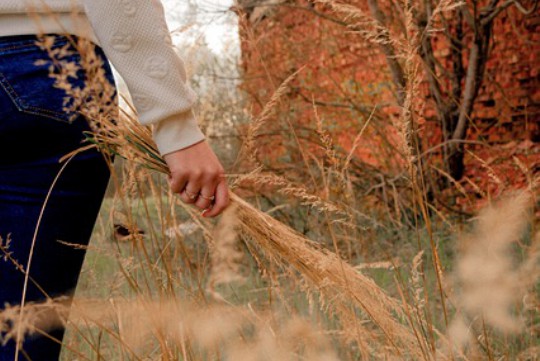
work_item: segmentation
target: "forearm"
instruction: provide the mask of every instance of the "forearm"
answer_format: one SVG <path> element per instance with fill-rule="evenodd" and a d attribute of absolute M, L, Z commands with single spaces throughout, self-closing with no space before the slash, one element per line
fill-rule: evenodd
<path fill-rule="evenodd" d="M 108 58 L 127 84 L 141 123 L 146 125 L 155 124 L 155 137 L 159 150 L 163 154 L 187 147 L 202 140 L 204 136 L 198 127 L 192 112 L 192 108 L 196 100 L 196 95 L 187 83 L 184 64 L 173 48 L 165 20 L 163 8 L 159 0 L 133 0 L 128 2 L 105 0 L 83 0 L 87 15 L 98 39 Z"/>

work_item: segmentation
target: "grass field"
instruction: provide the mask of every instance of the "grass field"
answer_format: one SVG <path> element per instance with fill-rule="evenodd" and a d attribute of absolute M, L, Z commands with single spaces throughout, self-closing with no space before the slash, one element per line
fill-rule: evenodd
<path fill-rule="evenodd" d="M 442 17 L 464 4 L 441 0 L 433 10 L 422 2 L 402 2 L 395 26 L 404 31 L 396 35 L 361 9 L 334 1 L 317 1 L 347 31 L 368 38 L 374 47 L 395 47 L 387 59 L 400 76 L 388 114 L 378 107 L 388 99 L 373 99 L 361 113 L 345 98 L 336 103 L 317 102 L 315 96 L 298 106 L 298 87 L 313 88 L 296 79 L 303 66 L 293 66 L 285 78 L 275 82 L 273 91 L 246 105 L 219 85 L 212 97 L 200 100 L 200 117 L 216 123 L 226 118 L 221 127 L 206 123 L 219 156 L 226 160 L 227 178 L 233 192 L 231 206 L 217 219 L 206 219 L 168 190 L 166 178 L 169 171 L 153 142 L 151 129 L 140 124 L 131 110 L 122 107 L 120 118 L 110 99 L 114 91 L 100 76 L 88 79 L 88 97 L 80 110 L 96 131 L 88 140 L 108 157 L 116 157 L 112 181 L 97 222 L 71 310 L 60 299 L 5 311 L 9 328 L 40 333 L 67 321 L 62 360 L 270 361 L 443 360 L 535 361 L 540 353 L 540 233 L 538 229 L 538 173 L 514 156 L 512 170 L 519 175 L 520 187 L 500 177 L 489 162 L 468 153 L 479 165 L 474 177 L 455 180 L 446 170 L 443 148 L 455 151 L 453 139 L 424 150 L 422 141 L 426 100 L 418 89 L 426 83 L 419 46 L 430 32 L 436 32 Z M 325 104 L 344 115 L 344 128 L 352 137 L 348 148 L 341 144 L 331 114 L 318 111 Z M 384 133 L 370 152 L 382 159 L 361 160 L 356 151 L 365 138 Z M 59 86 L 74 98 L 81 92 L 65 83 L 73 63 L 54 74 Z M 425 6 L 430 16 L 439 16 L 421 30 L 414 24 L 414 12 Z M 86 63 L 88 74 L 100 74 L 98 61 Z M 307 109 L 314 115 L 310 119 L 294 118 Z M 119 235 L 115 225 L 121 225 L 131 236 Z M 83 41 L 80 46 L 91 55 L 92 46 Z M 225 127 L 236 128 L 228 134 L 222 133 Z M 458 118 L 469 121 L 467 114 Z"/>
<path fill-rule="evenodd" d="M 281 360 L 283 356 L 293 360 L 333 360 L 384 359 L 378 352 L 394 353 L 391 342 L 381 350 L 375 348 L 386 341 L 384 335 L 377 334 L 377 323 L 366 312 L 349 301 L 344 302 L 336 288 L 335 299 L 329 298 L 323 283 L 313 288 L 310 280 L 297 269 L 291 270 L 262 258 L 263 254 L 253 248 L 254 244 L 236 235 L 232 251 L 230 244 L 220 251 L 215 236 L 230 237 L 227 233 L 212 233 L 225 226 L 205 223 L 180 203 L 152 186 L 143 175 L 129 197 L 109 197 L 104 202 L 86 259 L 75 300 L 99 300 L 100 308 L 112 307 L 116 319 L 96 319 L 91 316 L 85 322 L 76 321 L 69 328 L 62 360 L 85 359 L 159 359 L 184 360 L 243 359 L 232 355 L 244 355 L 244 360 Z M 390 297 L 413 305 L 402 315 L 390 316 L 408 328 L 422 330 L 426 344 L 432 338 L 440 359 L 445 356 L 440 331 L 446 329 L 445 312 L 449 321 L 458 318 L 459 294 L 453 289 L 461 284 L 453 279 L 460 276 L 455 270 L 459 238 L 472 227 L 467 225 L 461 230 L 441 221 L 431 225 L 437 232 L 420 225 L 417 229 L 384 227 L 368 231 L 369 249 L 347 260 L 359 273 L 369 278 Z M 524 350 L 530 353 L 539 342 L 535 329 L 538 319 L 537 311 L 527 311 L 522 304 L 494 306 L 497 317 L 517 317 L 527 325 L 527 332 L 510 333 L 484 328 L 485 337 L 489 337 L 489 353 L 506 359 L 534 360 L 536 356 L 527 358 Z M 446 311 L 441 302 L 437 278 L 432 270 L 432 261 L 429 238 L 434 240 L 444 281 Z M 135 225 L 145 231 L 145 236 L 119 241 L 114 236 L 114 223 Z M 514 253 L 513 260 L 525 264 L 530 255 L 523 246 L 531 243 L 531 228 L 520 244 L 514 244 L 506 250 Z M 183 309 L 177 313 L 166 310 L 165 320 L 151 321 L 154 316 L 159 319 L 170 302 Z M 188 234 L 175 233 L 170 230 L 181 224 L 190 224 Z M 403 352 L 399 359 L 418 359 L 410 349 Z M 477 267 L 492 267 L 488 260 L 477 260 Z M 238 252 L 232 257 L 215 257 L 215 253 Z M 205 318 L 215 308 L 221 310 L 209 320 Z M 359 326 L 365 334 L 360 336 L 351 331 Z M 182 336 L 175 334 L 174 327 L 182 327 Z M 368 352 L 359 345 L 359 340 L 366 342 Z M 333 245 L 321 243 L 322 247 L 331 249 Z M 298 215 L 297 224 L 301 224 L 303 217 Z M 486 345 L 481 337 L 477 345 Z M 356 319 L 343 319 L 345 314 Z M 202 329 L 195 329 L 200 321 Z M 264 202 L 255 202 L 265 208 Z M 285 220 L 295 216 L 289 213 Z M 466 348 L 473 350 L 474 343 Z M 150 194 L 162 194 L 159 198 Z"/>

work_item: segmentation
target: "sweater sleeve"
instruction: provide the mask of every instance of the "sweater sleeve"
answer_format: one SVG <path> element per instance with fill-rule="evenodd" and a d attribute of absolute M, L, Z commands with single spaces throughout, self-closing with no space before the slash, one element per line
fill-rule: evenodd
<path fill-rule="evenodd" d="M 141 123 L 145 125 L 153 125 L 153 134 L 159 150 L 162 155 L 190 146 L 205 138 L 198 126 L 191 108 L 196 100 L 196 95 L 187 83 L 186 74 L 183 62 L 174 50 L 165 19 L 163 6 L 159 0 L 83 0 L 87 16 L 105 53 L 124 80 L 130 92 Z"/>

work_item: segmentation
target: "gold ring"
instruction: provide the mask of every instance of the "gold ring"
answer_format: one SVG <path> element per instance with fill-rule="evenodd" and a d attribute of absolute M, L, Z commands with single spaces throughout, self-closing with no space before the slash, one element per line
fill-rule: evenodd
<path fill-rule="evenodd" d="M 189 198 L 189 199 L 193 200 L 197 198 L 198 194 L 195 194 L 188 191 L 187 189 L 188 188 L 184 189 L 184 191 Z"/>
<path fill-rule="evenodd" d="M 206 200 L 212 201 L 216 198 L 215 197 L 214 195 L 207 197 L 206 195 L 205 197 L 202 193 L 198 195 L 200 196 L 200 197 Z"/>

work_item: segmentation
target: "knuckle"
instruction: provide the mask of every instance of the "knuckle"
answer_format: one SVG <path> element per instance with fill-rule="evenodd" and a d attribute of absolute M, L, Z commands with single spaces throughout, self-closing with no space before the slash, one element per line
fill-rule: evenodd
<path fill-rule="evenodd" d="M 191 178 L 196 179 L 200 179 L 203 175 L 203 171 L 200 169 L 193 169 L 190 174 Z"/>
<path fill-rule="evenodd" d="M 212 168 L 206 168 L 204 172 L 205 178 L 209 180 L 214 179 L 216 175 L 216 170 Z"/>
<path fill-rule="evenodd" d="M 193 199 L 189 197 L 184 193 L 181 194 L 181 199 L 186 203 L 191 204 L 196 202 L 196 199 Z"/>
<path fill-rule="evenodd" d="M 183 177 L 185 174 L 185 170 L 181 168 L 179 169 L 177 169 L 171 170 L 171 176 L 173 179 L 177 179 Z"/>
<path fill-rule="evenodd" d="M 223 169 L 218 169 L 217 171 L 216 169 L 215 177 L 219 179 L 220 180 L 225 178 L 225 173 Z"/>
<path fill-rule="evenodd" d="M 181 186 L 179 182 L 173 180 L 170 185 L 171 191 L 174 193 L 180 193 L 181 189 L 180 190 Z"/>
<path fill-rule="evenodd" d="M 224 177 L 225 176 L 225 172 L 223 168 L 222 167 L 220 167 L 216 169 L 215 168 L 215 172 L 216 176 L 220 177 Z"/>
<path fill-rule="evenodd" d="M 196 200 L 195 204 L 198 206 L 204 205 L 206 202 L 200 195 Z"/>
<path fill-rule="evenodd" d="M 182 179 L 186 178 L 187 174 L 188 174 L 186 170 L 183 169 L 178 171 L 173 174 L 173 177 L 178 179 Z"/>

